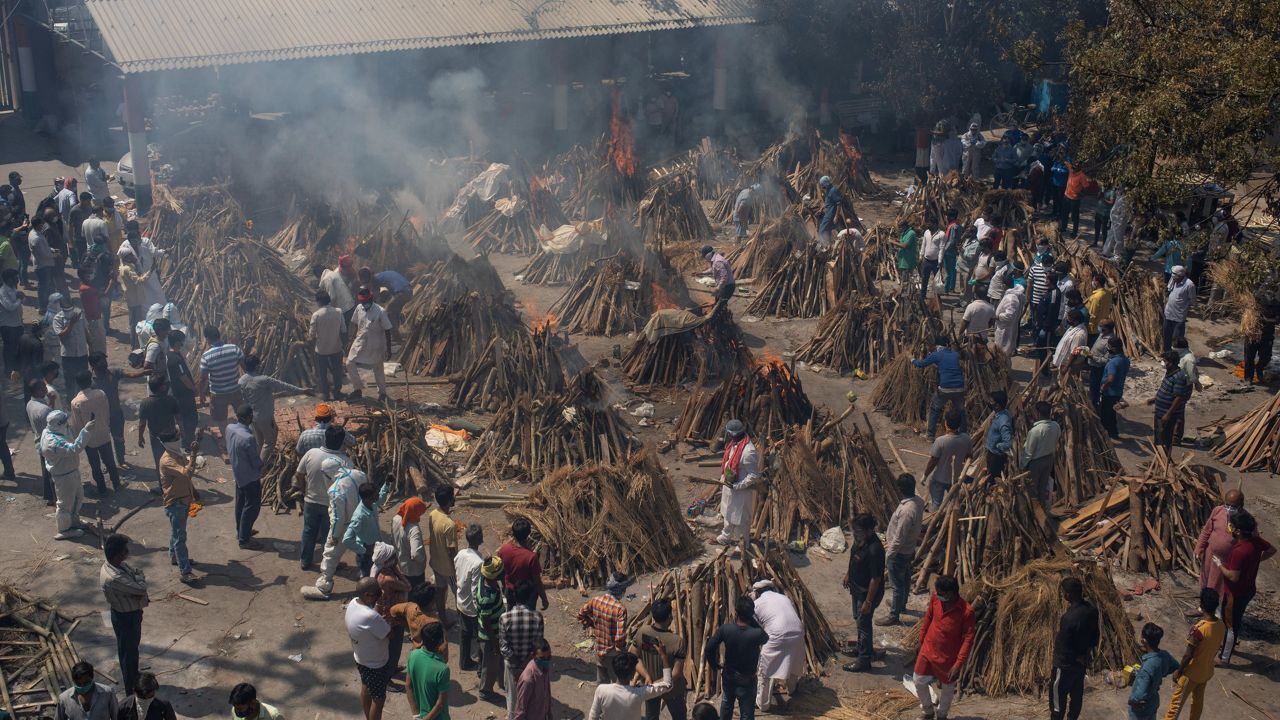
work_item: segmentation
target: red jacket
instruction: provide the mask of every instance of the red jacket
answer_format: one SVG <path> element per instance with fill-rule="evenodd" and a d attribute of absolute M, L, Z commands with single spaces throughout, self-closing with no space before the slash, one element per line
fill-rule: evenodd
<path fill-rule="evenodd" d="M 921 625 L 922 645 L 916 661 L 914 672 L 920 675 L 931 675 L 944 684 L 952 683 L 951 669 L 963 664 L 967 658 L 973 642 L 976 622 L 972 609 L 963 598 L 957 598 L 949 610 L 944 611 L 942 604 L 934 593 Z"/>

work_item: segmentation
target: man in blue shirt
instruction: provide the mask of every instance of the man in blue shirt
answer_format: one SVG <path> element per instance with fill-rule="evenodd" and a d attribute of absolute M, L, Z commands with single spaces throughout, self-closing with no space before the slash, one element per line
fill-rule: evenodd
<path fill-rule="evenodd" d="M 1008 461 L 1008 454 L 1012 446 L 1013 432 L 1011 415 L 1007 408 L 1008 396 L 1004 390 L 997 390 L 990 393 L 993 414 L 984 443 L 988 475 L 988 482 L 993 481 L 1002 475 Z"/>
<path fill-rule="evenodd" d="M 1140 660 L 1140 667 L 1133 677 L 1133 683 L 1128 702 L 1129 708 L 1128 716 L 1130 720 L 1153 720 L 1160 711 L 1159 689 L 1164 677 L 1178 670 L 1180 664 L 1168 652 L 1159 648 L 1164 632 L 1161 627 L 1153 623 L 1147 622 L 1140 633 L 1141 648 L 1144 652 Z"/>
<path fill-rule="evenodd" d="M 819 181 L 819 185 L 824 193 L 824 199 L 823 214 L 818 227 L 818 233 L 830 244 L 835 220 L 835 215 L 843 200 L 841 192 L 834 185 L 830 176 L 822 176 Z"/>
<path fill-rule="evenodd" d="M 412 296 L 412 284 L 399 272 L 392 270 L 385 270 L 374 275 L 369 267 L 362 267 L 358 272 L 360 284 L 379 292 L 378 301 L 383 307 L 392 324 L 392 339 L 398 343 L 401 339 L 400 328 L 403 308 Z"/>
<path fill-rule="evenodd" d="M 1106 341 L 1109 358 L 1104 368 L 1100 388 L 1100 401 L 1099 412 L 1101 423 L 1112 439 L 1119 439 L 1115 406 L 1122 399 L 1124 384 L 1130 368 L 1130 361 L 1124 353 L 1123 344 L 1118 336 L 1113 335 Z"/>
<path fill-rule="evenodd" d="M 928 417 L 927 436 L 930 443 L 935 439 L 937 425 L 949 402 L 962 412 L 964 404 L 964 380 L 958 352 L 949 346 L 949 339 L 944 334 L 936 337 L 937 348 L 923 359 L 913 359 L 912 364 L 918 368 L 937 366 L 939 383 L 930 401 Z"/>
<path fill-rule="evenodd" d="M 1154 436 L 1156 444 L 1170 450 L 1174 440 L 1174 430 L 1178 427 L 1185 412 L 1185 405 L 1192 392 L 1191 381 L 1179 365 L 1180 355 L 1174 351 L 1166 351 L 1162 356 L 1167 371 L 1155 395 Z"/>
<path fill-rule="evenodd" d="M 228 425 L 225 432 L 229 462 L 235 482 L 235 518 L 237 538 L 241 549 L 258 549 L 258 544 L 251 539 L 255 532 L 252 527 L 260 512 L 262 487 L 261 479 L 263 466 L 257 440 L 251 428 L 255 416 L 252 405 L 245 404 L 236 409 L 237 421 Z"/>

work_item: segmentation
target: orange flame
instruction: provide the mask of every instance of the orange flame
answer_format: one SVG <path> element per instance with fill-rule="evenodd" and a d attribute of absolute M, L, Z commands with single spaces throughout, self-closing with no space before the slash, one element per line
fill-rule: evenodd
<path fill-rule="evenodd" d="M 535 320 L 532 326 L 534 334 L 554 331 L 559 319 L 553 314 L 549 313 L 541 320 Z"/>
<path fill-rule="evenodd" d="M 654 306 L 656 310 L 671 309 L 678 309 L 679 305 L 674 301 L 664 287 L 654 281 L 651 285 L 651 290 Z"/>
<path fill-rule="evenodd" d="M 632 177 L 636 170 L 636 162 L 634 154 L 634 137 L 630 119 L 622 116 L 621 110 L 620 89 L 616 86 L 611 89 L 611 108 L 609 157 L 618 171 L 627 177 Z"/>
<path fill-rule="evenodd" d="M 843 130 L 839 133 L 841 144 L 849 160 L 850 174 L 855 177 L 859 174 L 863 156 L 854 143 L 854 138 Z"/>

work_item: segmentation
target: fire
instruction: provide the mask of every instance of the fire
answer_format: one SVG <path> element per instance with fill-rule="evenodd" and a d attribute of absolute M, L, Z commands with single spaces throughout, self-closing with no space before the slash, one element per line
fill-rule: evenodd
<path fill-rule="evenodd" d="M 621 106 L 620 89 L 616 86 L 611 89 L 611 108 L 609 156 L 615 167 L 626 177 L 634 176 L 636 169 L 636 162 L 634 154 L 634 137 L 630 118 L 622 117 Z"/>
<path fill-rule="evenodd" d="M 765 350 L 757 359 L 756 366 L 757 375 L 766 380 L 771 380 L 776 378 L 788 383 L 792 380 L 792 375 L 784 359 Z"/>
<path fill-rule="evenodd" d="M 413 228 L 419 233 L 421 233 L 423 229 L 423 218 L 415 214 L 409 216 L 408 221 Z"/>
<path fill-rule="evenodd" d="M 856 177 L 860 172 L 863 157 L 861 153 L 855 145 L 853 137 L 841 129 L 839 134 L 841 144 L 849 161 L 851 175 Z"/>
<path fill-rule="evenodd" d="M 655 308 L 656 310 L 671 309 L 678 309 L 679 305 L 675 303 L 668 292 L 659 284 L 654 281 L 651 285 L 651 291 Z"/>
<path fill-rule="evenodd" d="M 549 313 L 541 320 L 535 320 L 532 327 L 534 334 L 554 331 L 557 325 L 558 319 L 554 314 Z"/>

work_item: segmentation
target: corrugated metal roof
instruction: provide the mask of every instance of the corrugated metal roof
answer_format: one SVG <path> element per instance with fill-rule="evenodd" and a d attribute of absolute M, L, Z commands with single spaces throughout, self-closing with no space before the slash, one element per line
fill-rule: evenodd
<path fill-rule="evenodd" d="M 115 62 L 127 73 L 464 45 L 586 36 L 750 23 L 753 19 L 753 0 L 492 0 L 85 0 Z"/>

